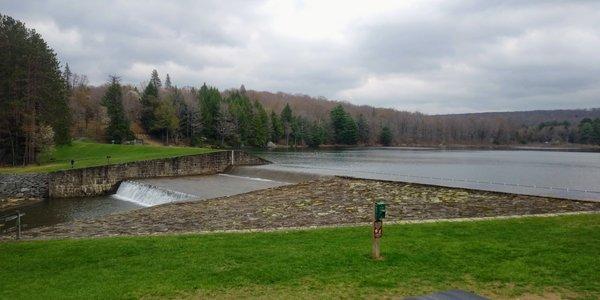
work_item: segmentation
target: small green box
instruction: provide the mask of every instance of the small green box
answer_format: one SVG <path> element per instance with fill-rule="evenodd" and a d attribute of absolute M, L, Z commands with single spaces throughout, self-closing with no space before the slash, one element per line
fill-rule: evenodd
<path fill-rule="evenodd" d="M 382 220 L 384 217 L 385 219 L 386 209 L 386 204 L 382 202 L 378 202 L 376 203 L 375 204 L 375 220 Z"/>

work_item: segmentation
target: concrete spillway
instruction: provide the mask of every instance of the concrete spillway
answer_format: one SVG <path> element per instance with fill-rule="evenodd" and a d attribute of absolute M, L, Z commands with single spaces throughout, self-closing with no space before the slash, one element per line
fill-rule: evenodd
<path fill-rule="evenodd" d="M 152 206 L 167 203 L 186 200 L 194 198 L 194 195 L 189 194 L 164 188 L 141 182 L 133 181 L 124 181 L 119 186 L 118 191 L 112 196 L 120 200 L 128 201 L 143 206 Z"/>
<path fill-rule="evenodd" d="M 132 181 L 124 181 L 119 187 L 117 193 L 112 197 L 145 206 L 150 206 L 173 202 L 209 199 L 239 194 L 263 189 L 276 187 L 316 178 L 312 175 L 301 175 L 277 171 L 260 170 L 253 167 L 239 167 L 231 170 L 227 173 L 205 176 L 194 176 L 159 178 L 143 179 Z"/>
<path fill-rule="evenodd" d="M 82 219 L 91 219 L 114 213 L 123 212 L 144 207 L 183 201 L 201 201 L 205 199 L 234 195 L 267 188 L 271 188 L 314 178 L 318 178 L 318 176 L 299 175 L 286 172 L 256 169 L 255 167 L 236 167 L 226 174 L 203 176 L 169 177 L 123 181 L 115 194 L 97 197 L 54 199 L 50 199 L 39 204 L 21 209 L 26 214 L 23 221 L 30 228 Z"/>

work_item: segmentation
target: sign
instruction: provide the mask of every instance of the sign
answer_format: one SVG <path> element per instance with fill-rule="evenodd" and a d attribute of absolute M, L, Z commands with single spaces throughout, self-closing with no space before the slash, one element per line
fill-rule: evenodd
<path fill-rule="evenodd" d="M 373 234 L 374 238 L 381 238 L 383 234 L 383 228 L 381 219 L 376 221 L 374 221 L 373 228 Z"/>

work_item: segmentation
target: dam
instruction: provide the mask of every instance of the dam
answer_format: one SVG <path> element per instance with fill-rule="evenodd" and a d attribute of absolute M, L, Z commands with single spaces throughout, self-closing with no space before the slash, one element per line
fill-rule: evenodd
<path fill-rule="evenodd" d="M 32 228 L 77 220 L 92 219 L 115 213 L 120 213 L 142 208 L 176 202 L 197 201 L 222 197 L 232 196 L 259 190 L 297 183 L 302 181 L 326 177 L 321 175 L 301 174 L 286 171 L 266 170 L 258 169 L 253 166 L 242 166 L 232 168 L 226 172 L 212 175 L 150 178 L 127 180 L 120 183 L 114 194 L 94 197 L 64 198 L 52 198 L 36 204 L 22 208 L 21 211 L 26 214 L 23 218 L 23 222 L 26 228 Z"/>

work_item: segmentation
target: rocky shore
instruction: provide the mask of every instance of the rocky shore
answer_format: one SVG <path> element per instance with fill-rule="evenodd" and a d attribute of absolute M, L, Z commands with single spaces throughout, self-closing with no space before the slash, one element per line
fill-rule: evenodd
<path fill-rule="evenodd" d="M 23 239 L 44 239 L 74 237 L 91 237 L 125 235 L 145 235 L 167 233 L 183 233 L 227 230 L 266 229 L 287 227 L 326 226 L 370 222 L 373 201 L 382 200 L 388 204 L 386 221 L 447 219 L 591 211 L 600 212 L 600 202 L 588 202 L 470 190 L 393 182 L 356 179 L 332 178 L 311 181 L 238 195 L 207 200 L 168 204 L 115 214 L 92 220 L 83 220 L 23 231 Z M 5 235 L 0 238 L 5 240 L 12 238 Z"/>

